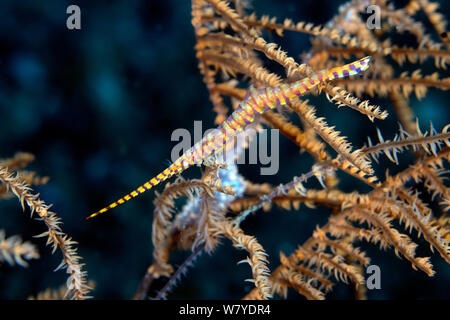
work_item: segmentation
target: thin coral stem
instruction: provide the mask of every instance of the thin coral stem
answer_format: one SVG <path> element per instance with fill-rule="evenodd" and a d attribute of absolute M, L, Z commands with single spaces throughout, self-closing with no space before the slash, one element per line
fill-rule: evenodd
<path fill-rule="evenodd" d="M 32 216 L 35 211 L 49 230 L 35 237 L 47 237 L 47 244 L 52 246 L 54 251 L 59 248 L 63 256 L 63 260 L 56 270 L 66 268 L 69 277 L 67 281 L 67 293 L 71 293 L 73 298 L 79 300 L 89 298 L 88 294 L 91 288 L 87 284 L 87 272 L 82 270 L 84 265 L 78 261 L 82 258 L 78 256 L 77 249 L 73 246 L 77 243 L 61 230 L 61 219 L 57 217 L 54 212 L 49 211 L 50 206 L 43 201 L 36 195 L 31 193 L 31 189 L 11 172 L 6 169 L 0 167 L 0 181 L 6 185 L 17 197 L 21 204 L 23 209 L 25 209 L 25 204 L 30 208 Z"/>

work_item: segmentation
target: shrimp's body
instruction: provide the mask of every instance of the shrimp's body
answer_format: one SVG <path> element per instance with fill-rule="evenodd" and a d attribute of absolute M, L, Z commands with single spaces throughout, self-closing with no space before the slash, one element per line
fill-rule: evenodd
<path fill-rule="evenodd" d="M 260 89 L 250 88 L 246 96 L 239 106 L 220 126 L 210 133 L 188 150 L 179 158 L 165 170 L 135 190 L 97 212 L 90 215 L 87 219 L 92 218 L 113 208 L 133 198 L 175 175 L 179 174 L 191 166 L 200 164 L 209 156 L 223 149 L 228 141 L 242 131 L 244 127 L 253 122 L 256 117 L 267 110 L 273 109 L 279 105 L 285 105 L 290 102 L 294 98 L 305 94 L 315 87 L 324 82 L 357 74 L 364 71 L 368 68 L 371 57 L 369 56 L 349 64 L 327 70 L 321 71 L 311 76 L 298 81 L 292 84 L 283 84 L 277 87 L 271 87 Z"/>

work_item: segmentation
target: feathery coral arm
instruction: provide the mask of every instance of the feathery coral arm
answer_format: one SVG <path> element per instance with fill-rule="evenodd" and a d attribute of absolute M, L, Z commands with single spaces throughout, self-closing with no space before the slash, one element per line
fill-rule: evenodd
<path fill-rule="evenodd" d="M 209 156 L 223 149 L 229 140 L 243 130 L 245 126 L 253 122 L 256 116 L 279 105 L 285 105 L 298 96 L 304 95 L 312 89 L 325 81 L 332 80 L 358 74 L 368 68 L 371 57 L 368 56 L 346 65 L 327 70 L 323 70 L 311 76 L 298 81 L 292 84 L 283 84 L 277 87 L 272 87 L 260 89 L 250 88 L 246 96 L 239 106 L 220 126 L 210 133 L 188 150 L 179 158 L 165 170 L 135 190 L 97 212 L 90 215 L 87 220 L 96 216 L 120 205 L 157 185 L 162 182 L 194 165 L 199 165 Z"/>

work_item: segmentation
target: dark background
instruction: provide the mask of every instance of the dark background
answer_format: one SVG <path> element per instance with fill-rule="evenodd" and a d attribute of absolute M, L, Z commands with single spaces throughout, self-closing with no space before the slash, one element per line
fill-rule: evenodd
<path fill-rule="evenodd" d="M 54 204 L 54 209 L 63 220 L 63 230 L 79 242 L 78 249 L 86 264 L 89 278 L 96 282 L 95 299 L 131 299 L 151 260 L 151 230 L 154 193 L 150 192 L 92 221 L 84 221 L 85 217 L 143 183 L 165 168 L 175 142 L 170 141 L 172 131 L 178 128 L 193 130 L 194 120 L 202 120 L 204 129 L 212 127 L 214 117 L 205 87 L 199 74 L 193 48 L 195 41 L 190 12 L 190 2 L 183 0 L 147 1 L 65 1 L 57 0 L 31 1 L 1 0 L 0 8 L 0 157 L 8 157 L 19 151 L 33 152 L 37 158 L 30 168 L 52 179 L 47 185 L 35 188 L 46 202 Z M 52 272 L 61 258 L 59 251 L 53 257 L 42 239 L 32 239 L 32 235 L 43 232 L 43 226 L 22 213 L 17 200 L 0 201 L 0 229 L 5 229 L 8 235 L 19 234 L 38 245 L 43 258 L 31 262 L 29 269 L 0 265 L 0 299 L 23 299 L 48 287 L 58 287 L 66 281 L 65 272 Z M 226 239 L 211 256 L 203 255 L 169 298 L 203 299 L 241 298 L 253 286 L 243 281 L 251 275 L 247 265 L 235 265 L 246 253 L 234 249 Z M 382 290 L 368 291 L 370 299 L 413 298 L 449 298 L 448 290 L 450 269 L 440 257 L 433 253 L 432 261 L 437 274 L 433 279 L 413 269 L 408 262 L 395 256 L 392 250 L 382 252 L 377 247 L 363 244 L 373 262 L 382 269 Z M 280 249 L 287 254 L 309 237 L 316 226 L 326 222 L 328 211 L 322 208 L 311 210 L 302 206 L 299 212 L 284 212 L 276 208 L 268 213 L 261 212 L 244 223 L 244 231 L 257 237 L 269 254 L 273 269 L 277 266 Z M 368 119 L 351 110 L 337 109 L 323 98 L 313 100 L 320 115 L 324 116 L 358 147 L 365 142 L 367 135 L 376 136 L 375 127 L 380 127 L 389 138 L 397 128 L 395 117 L 372 125 Z M 333 17 L 342 1 L 280 1 L 258 0 L 253 3 L 256 13 L 323 24 Z M 281 137 L 279 175 L 260 177 L 258 165 L 242 166 L 241 173 L 250 180 L 277 184 L 290 181 L 292 177 L 308 170 L 312 162 L 308 155 L 300 153 L 292 143 Z M 449 120 L 445 92 L 431 89 L 427 97 L 420 102 L 413 96 L 411 103 L 424 126 L 431 120 L 439 131 Z M 266 35 L 267 40 L 277 42 L 295 58 L 309 48 L 309 36 L 287 32 L 283 40 L 273 35 Z M 82 30 L 66 29 L 66 8 L 71 4 L 80 5 L 82 14 Z M 352 298 L 351 287 L 338 283 L 327 297 L 333 299 Z M 342 190 L 350 191 L 360 187 L 354 180 L 342 176 Z M 426 243 L 419 239 L 418 256 L 427 256 L 431 254 Z M 174 265 L 180 264 L 189 252 L 173 254 Z M 199 168 L 192 168 L 185 176 L 190 177 L 199 176 Z M 442 13 L 448 12 L 448 1 L 442 1 Z M 291 291 L 289 298 L 302 298 Z M 382 105 L 387 100 L 375 100 Z"/>

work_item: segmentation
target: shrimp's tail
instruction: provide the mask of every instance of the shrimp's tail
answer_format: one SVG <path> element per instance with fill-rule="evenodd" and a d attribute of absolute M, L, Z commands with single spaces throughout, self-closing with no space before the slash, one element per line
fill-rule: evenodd
<path fill-rule="evenodd" d="M 342 78 L 357 74 L 368 69 L 371 58 L 371 56 L 367 56 L 363 58 L 346 65 L 338 67 L 333 68 L 327 71 L 327 80 L 332 80 L 340 78 Z"/>
<path fill-rule="evenodd" d="M 324 81 L 347 77 L 353 75 L 355 75 L 368 69 L 371 58 L 372 57 L 368 56 L 361 59 L 355 61 L 349 64 L 345 65 L 326 70 L 322 70 L 316 73 L 311 76 L 298 81 L 294 83 L 290 86 L 291 91 L 293 96 L 297 96 L 302 95 L 308 92 L 312 89 L 317 86 L 321 86 Z"/>
<path fill-rule="evenodd" d="M 93 218 L 114 208 L 147 191 L 151 189 L 155 186 L 162 182 L 179 173 L 183 170 L 181 167 L 173 164 L 156 176 L 147 182 L 130 193 L 100 210 L 92 214 L 85 219 L 87 220 Z"/>

